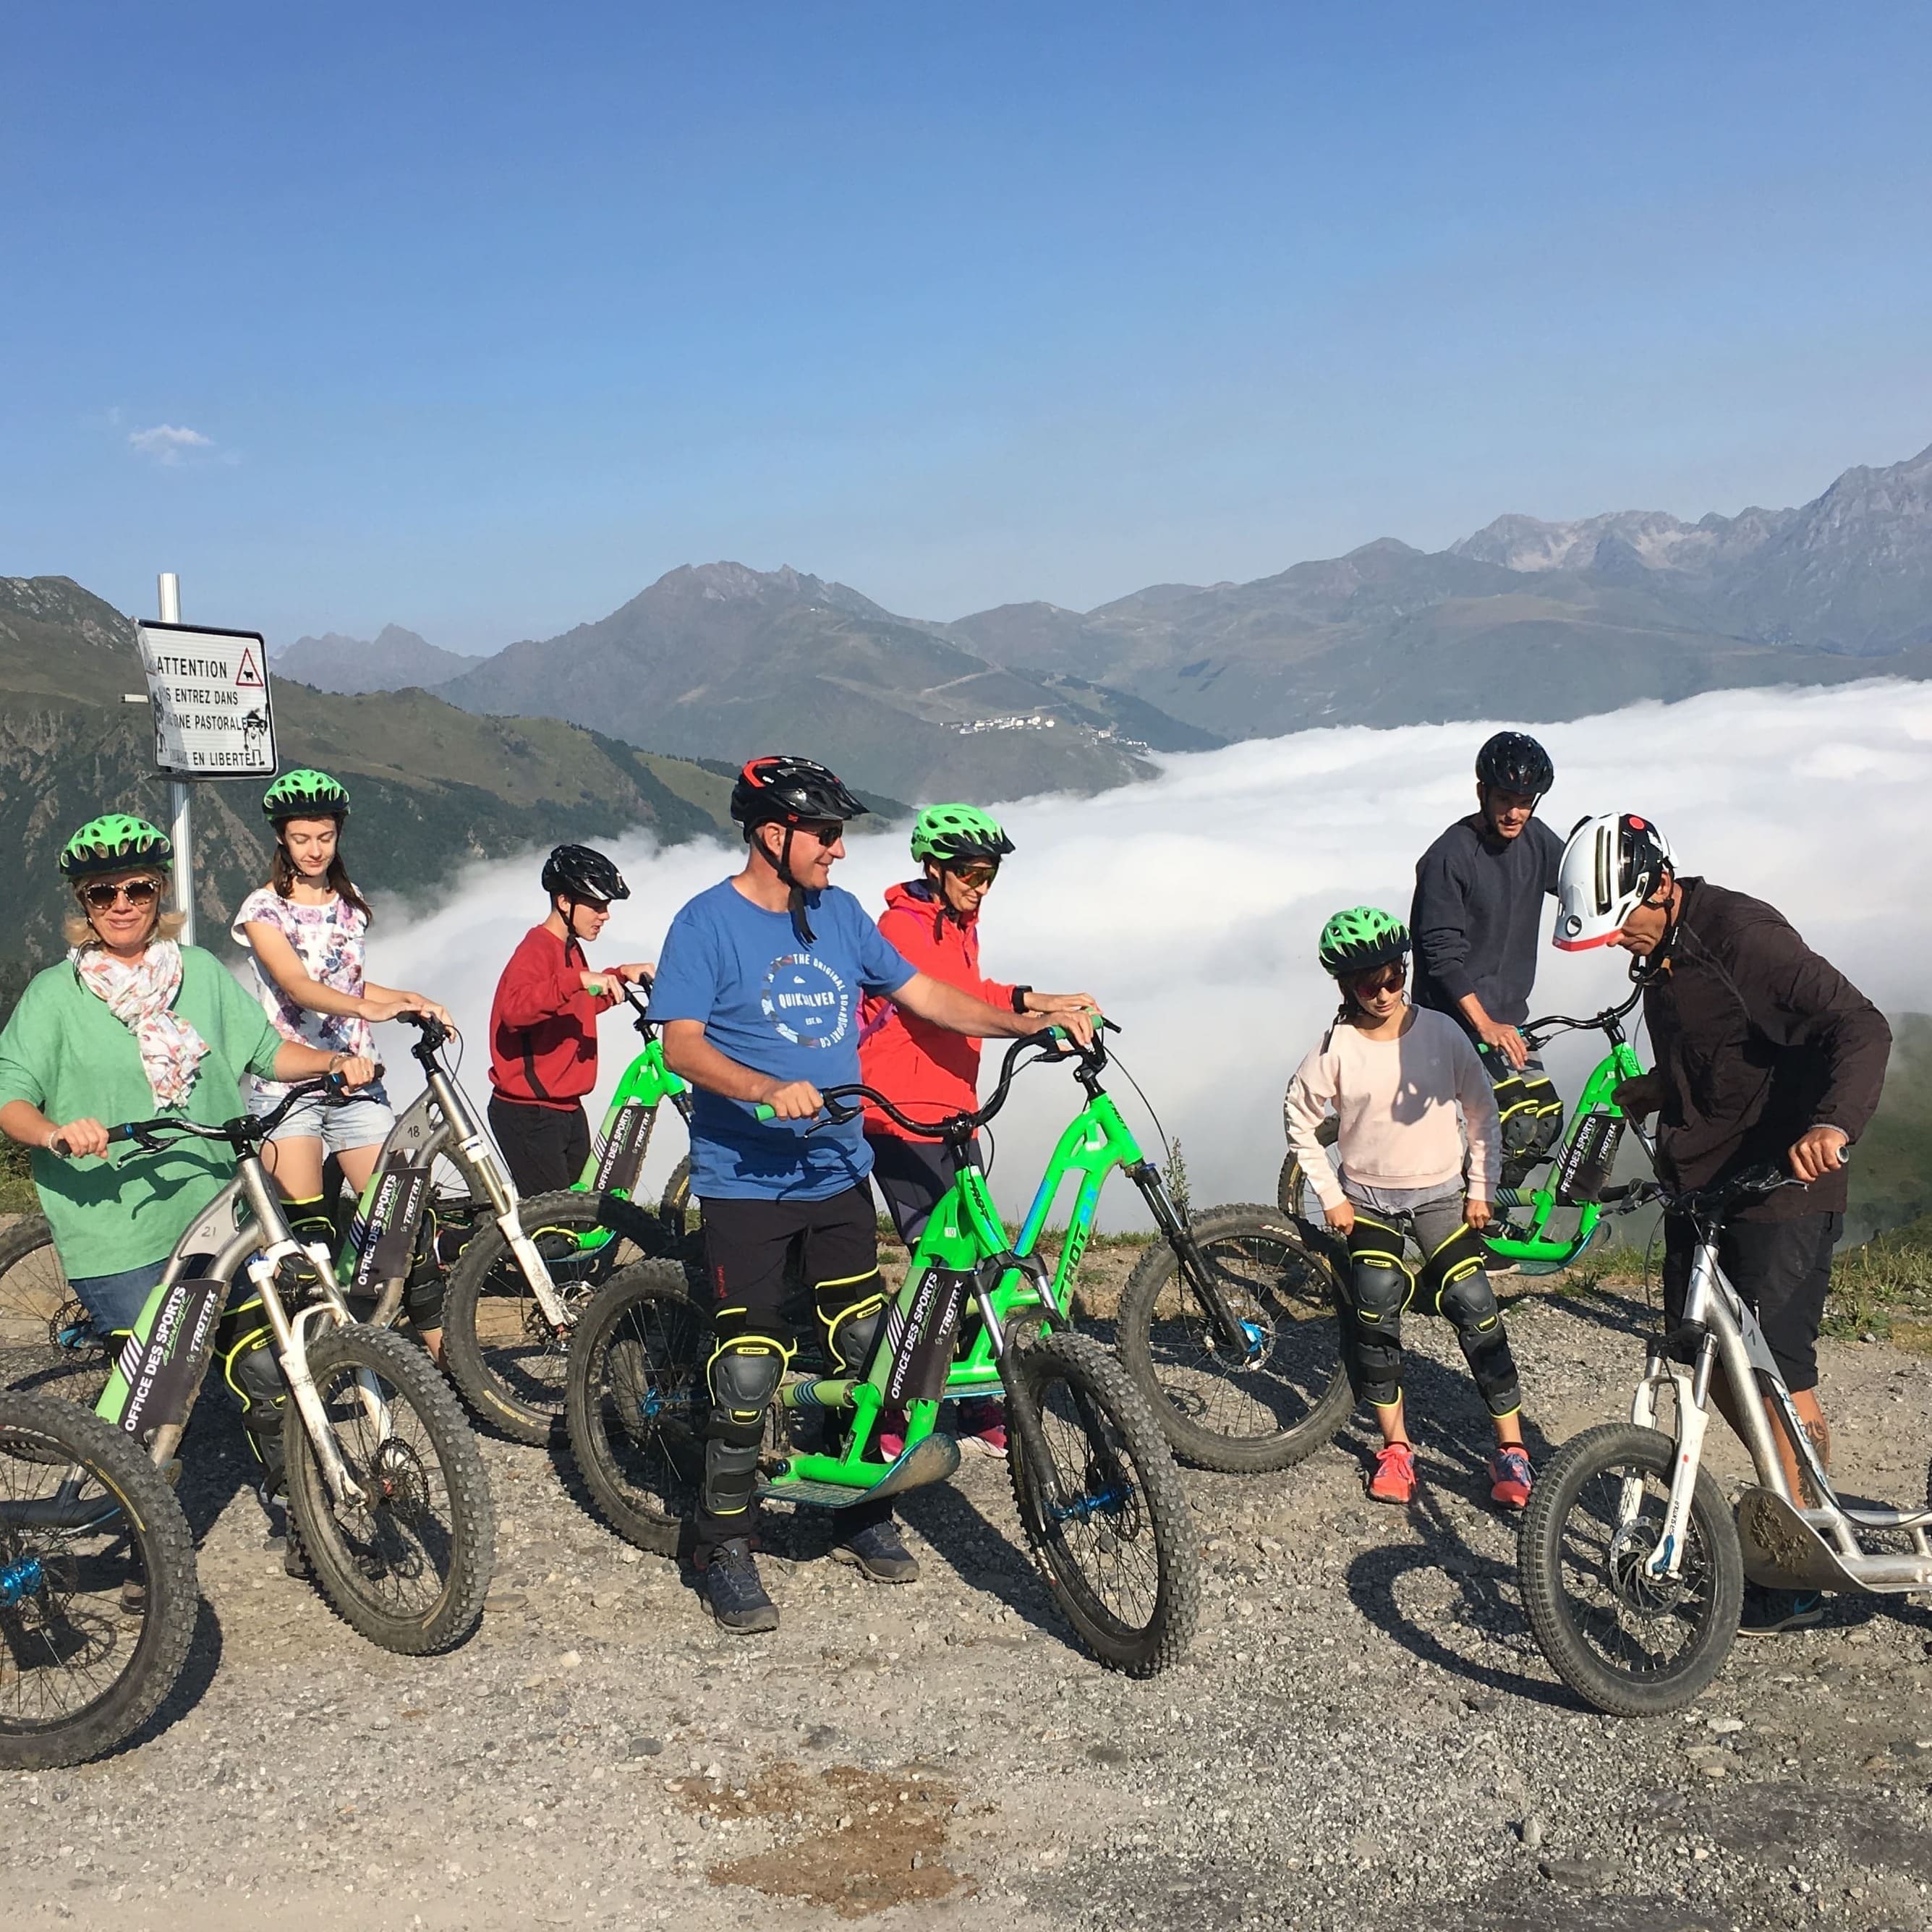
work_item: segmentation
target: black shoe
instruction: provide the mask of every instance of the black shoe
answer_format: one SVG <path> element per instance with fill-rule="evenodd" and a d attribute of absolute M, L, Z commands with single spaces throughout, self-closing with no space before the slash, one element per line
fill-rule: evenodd
<path fill-rule="evenodd" d="M 740 1537 L 716 1546 L 700 1567 L 706 1599 L 720 1628 L 736 1634 L 758 1634 L 777 1629 L 780 1616 L 763 1587 L 748 1540 Z"/>
<path fill-rule="evenodd" d="M 1738 1630 L 1739 1636 L 1763 1636 L 1820 1624 L 1823 1616 L 1821 1594 L 1771 1588 L 1748 1582 L 1744 1589 Z"/>
<path fill-rule="evenodd" d="M 856 1567 L 871 1580 L 895 1584 L 913 1582 L 920 1575 L 919 1562 L 905 1547 L 896 1522 L 889 1517 L 856 1531 L 835 1546 L 831 1552 L 834 1560 Z"/>

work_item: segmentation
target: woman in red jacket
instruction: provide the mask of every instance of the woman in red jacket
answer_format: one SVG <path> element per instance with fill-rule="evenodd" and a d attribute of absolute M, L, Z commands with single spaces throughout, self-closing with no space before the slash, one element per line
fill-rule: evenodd
<path fill-rule="evenodd" d="M 1013 844 L 992 814 L 968 804 L 928 806 L 918 814 L 910 850 L 924 876 L 888 889 L 880 932 L 914 969 L 999 1007 L 1036 1013 L 1095 1008 L 1087 993 L 1049 994 L 986 978 L 980 971 L 977 919 L 982 902 Z M 976 1106 L 980 1042 L 941 1030 L 886 1000 L 865 1002 L 860 1052 L 862 1079 L 914 1118 L 937 1120 Z M 908 1138 L 886 1115 L 868 1107 L 864 1133 L 873 1156 L 873 1178 L 902 1239 L 910 1250 L 952 1179 L 941 1143 Z M 958 1433 L 968 1444 L 1002 1454 L 1006 1447 L 1000 1403 L 991 1401 L 962 1406 Z M 881 1446 L 891 1454 L 889 1435 L 881 1432 Z"/>
<path fill-rule="evenodd" d="M 596 1018 L 622 997 L 622 984 L 650 973 L 649 962 L 591 971 L 583 943 L 596 939 L 609 918 L 610 903 L 630 895 L 617 866 L 602 854 L 581 845 L 562 845 L 550 854 L 541 880 L 552 902 L 549 916 L 520 941 L 499 980 L 490 1018 L 490 1126 L 520 1193 L 526 1197 L 567 1187 L 574 1183 L 589 1155 L 591 1136 L 582 1099 L 595 1085 L 597 1067 Z"/>

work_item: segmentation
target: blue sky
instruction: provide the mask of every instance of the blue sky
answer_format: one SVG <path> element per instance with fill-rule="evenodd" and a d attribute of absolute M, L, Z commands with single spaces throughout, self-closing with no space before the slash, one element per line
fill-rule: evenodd
<path fill-rule="evenodd" d="M 0 572 L 70 574 L 127 609 L 148 610 L 156 569 L 181 572 L 186 616 L 292 635 L 401 622 L 456 648 L 486 649 L 604 614 L 676 563 L 724 556 L 836 576 L 901 611 L 939 617 L 1034 596 L 1082 608 L 1156 580 L 1252 578 L 1387 533 L 1435 548 L 1510 509 L 1558 517 L 1630 506 L 1700 513 L 1804 500 L 1850 463 L 1890 463 L 1932 442 L 1932 16 L 1922 8 L 916 4 L 109 8 L 73 0 L 14 16 L 0 144 Z"/>

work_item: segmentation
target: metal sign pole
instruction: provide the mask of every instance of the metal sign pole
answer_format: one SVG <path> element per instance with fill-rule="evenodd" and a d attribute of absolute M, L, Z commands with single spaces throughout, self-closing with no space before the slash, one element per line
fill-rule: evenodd
<path fill-rule="evenodd" d="M 170 782 L 172 817 L 170 835 L 174 847 L 174 894 L 177 908 L 185 915 L 181 942 L 190 946 L 195 943 L 195 898 L 193 846 L 193 786 L 175 778 Z M 181 622 L 178 574 L 165 572 L 158 575 L 158 616 L 161 622 L 177 625 Z"/>

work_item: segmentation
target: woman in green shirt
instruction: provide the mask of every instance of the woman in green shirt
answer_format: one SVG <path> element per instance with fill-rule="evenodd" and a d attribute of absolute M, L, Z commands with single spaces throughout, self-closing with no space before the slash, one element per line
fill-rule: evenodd
<path fill-rule="evenodd" d="M 214 1125 L 239 1114 L 243 1072 L 290 1082 L 338 1071 L 349 1087 L 367 1084 L 375 1072 L 368 1059 L 287 1042 L 212 954 L 176 943 L 182 918 L 160 910 L 174 854 L 168 838 L 141 819 L 112 814 L 84 826 L 62 850 L 60 869 L 76 894 L 68 960 L 32 979 L 0 1035 L 0 1132 L 33 1150 L 33 1175 L 65 1274 L 101 1336 L 132 1326 L 182 1234 L 232 1177 L 232 1156 L 218 1143 L 188 1141 L 154 1153 L 133 1148 L 107 1161 L 107 1124 L 170 1112 Z"/>

